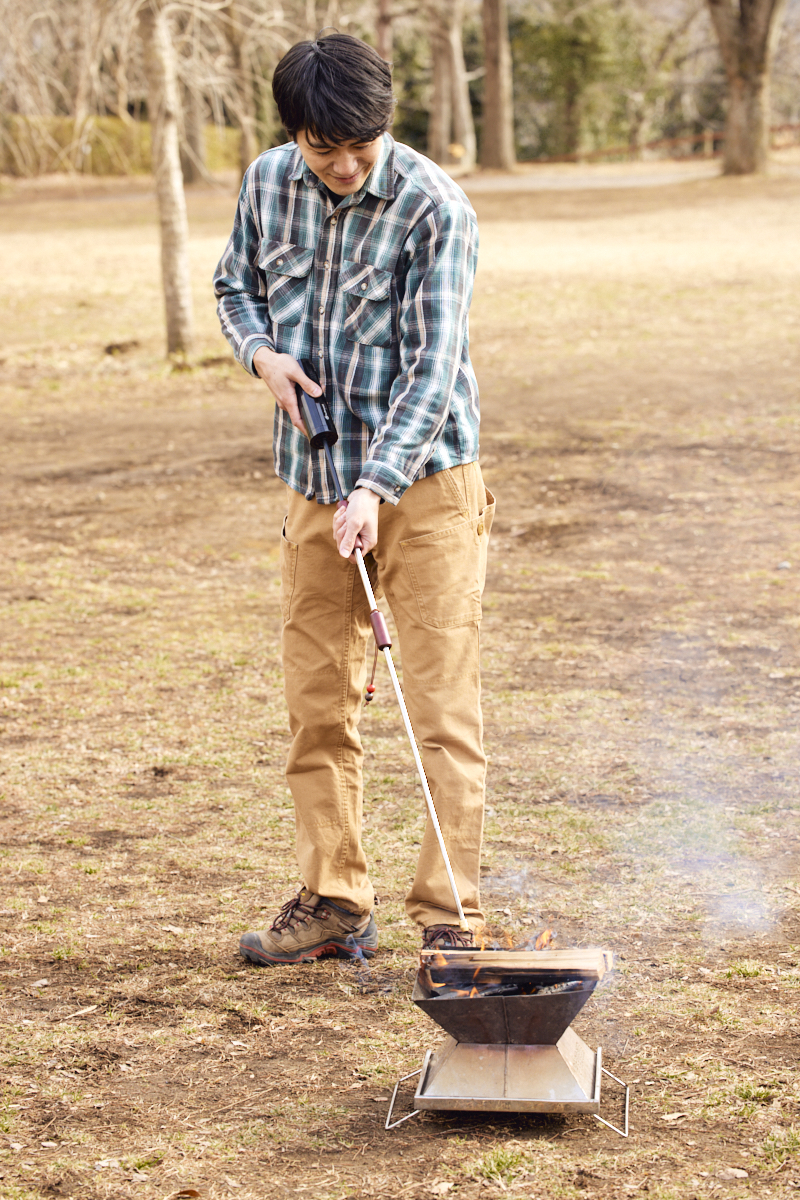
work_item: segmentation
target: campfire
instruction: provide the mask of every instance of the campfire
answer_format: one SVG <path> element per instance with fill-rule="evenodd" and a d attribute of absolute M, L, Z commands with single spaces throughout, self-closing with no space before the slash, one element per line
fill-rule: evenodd
<path fill-rule="evenodd" d="M 610 955 L 598 960 L 596 951 L 589 952 L 584 961 L 576 964 L 575 951 L 558 951 L 543 955 L 542 950 L 552 939 L 552 930 L 537 937 L 534 952 L 514 951 L 506 953 L 496 951 L 456 952 L 429 951 L 421 955 L 418 983 L 431 999 L 473 998 L 495 996 L 549 995 L 592 990 L 610 964 Z M 564 958 L 564 954 L 569 955 L 569 966 Z"/>

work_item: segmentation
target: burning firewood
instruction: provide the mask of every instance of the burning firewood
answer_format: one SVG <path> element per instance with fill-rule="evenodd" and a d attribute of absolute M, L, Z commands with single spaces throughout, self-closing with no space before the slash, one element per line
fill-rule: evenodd
<path fill-rule="evenodd" d="M 442 1000 L 523 996 L 552 996 L 570 992 L 591 991 L 610 965 L 611 956 L 601 951 L 560 950 L 556 951 L 479 951 L 423 952 L 417 981 L 428 998 Z"/>

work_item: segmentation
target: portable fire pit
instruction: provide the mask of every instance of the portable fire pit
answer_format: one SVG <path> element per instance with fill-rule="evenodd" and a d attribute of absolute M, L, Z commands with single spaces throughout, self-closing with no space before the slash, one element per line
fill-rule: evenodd
<path fill-rule="evenodd" d="M 423 1110 L 499 1111 L 504 1112 L 583 1112 L 591 1115 L 627 1138 L 629 1094 L 628 1086 L 602 1067 L 602 1049 L 593 1050 L 569 1027 L 613 962 L 611 953 L 598 950 L 483 951 L 423 951 L 411 999 L 449 1035 L 435 1051 L 427 1051 L 421 1068 L 397 1081 L 384 1127 L 391 1129 Z M 620 1129 L 599 1116 L 601 1083 L 603 1073 L 624 1087 L 624 1127 Z M 419 1075 L 413 1112 L 392 1121 L 399 1084 Z"/>

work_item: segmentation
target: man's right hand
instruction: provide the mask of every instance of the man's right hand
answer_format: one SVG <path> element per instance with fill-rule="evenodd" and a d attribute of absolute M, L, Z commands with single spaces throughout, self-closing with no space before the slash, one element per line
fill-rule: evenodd
<path fill-rule="evenodd" d="M 288 354 L 280 354 L 262 345 L 256 352 L 253 358 L 253 365 L 260 378 L 264 381 L 271 392 L 279 408 L 286 412 L 293 426 L 305 436 L 307 436 L 298 405 L 295 388 L 295 384 L 299 384 L 310 396 L 319 397 L 322 393 L 322 389 L 305 375 L 297 361 Z"/>

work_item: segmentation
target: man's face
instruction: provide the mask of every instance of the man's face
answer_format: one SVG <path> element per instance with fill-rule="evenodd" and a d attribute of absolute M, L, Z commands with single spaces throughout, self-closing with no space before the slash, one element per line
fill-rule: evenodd
<path fill-rule="evenodd" d="M 296 133 L 296 141 L 305 163 L 334 194 L 345 196 L 354 194 L 360 190 L 380 155 L 382 135 L 367 143 L 349 141 L 336 145 L 319 142 L 302 131 Z"/>

